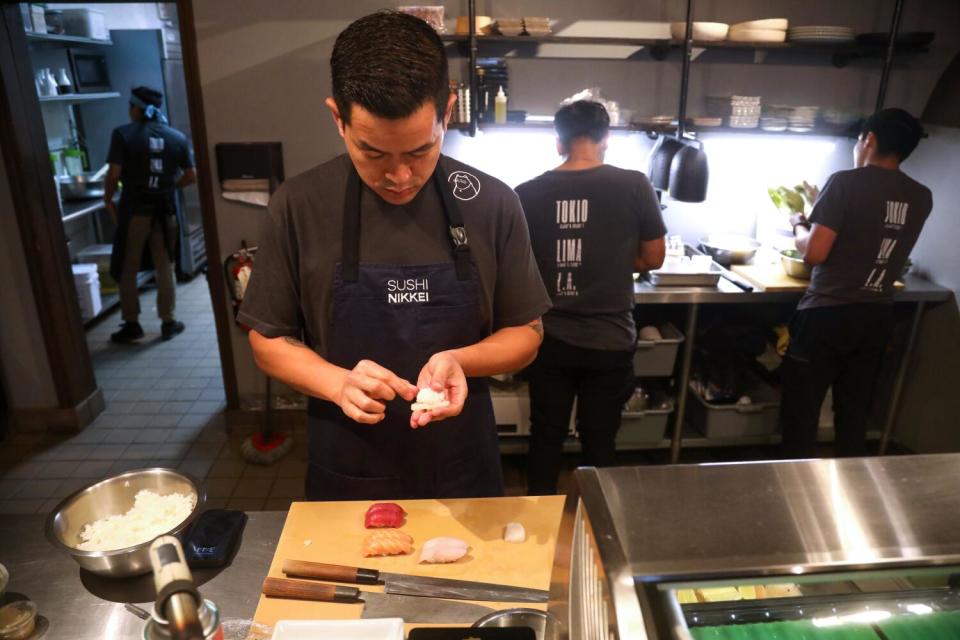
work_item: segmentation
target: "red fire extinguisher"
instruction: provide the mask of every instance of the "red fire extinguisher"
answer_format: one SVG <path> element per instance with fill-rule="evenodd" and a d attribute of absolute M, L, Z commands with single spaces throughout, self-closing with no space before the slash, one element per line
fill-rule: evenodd
<path fill-rule="evenodd" d="M 226 259 L 224 263 L 224 271 L 230 294 L 235 320 L 239 311 L 239 307 L 243 300 L 252 271 L 257 247 L 248 247 L 245 240 L 241 242 L 241 249 Z M 249 327 L 237 322 L 244 330 L 249 331 Z"/>

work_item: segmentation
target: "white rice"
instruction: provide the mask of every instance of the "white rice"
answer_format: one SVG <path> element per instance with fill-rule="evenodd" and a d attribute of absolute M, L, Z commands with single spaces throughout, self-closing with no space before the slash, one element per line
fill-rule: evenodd
<path fill-rule="evenodd" d="M 136 494 L 134 506 L 125 514 L 109 516 L 84 526 L 80 533 L 81 542 L 77 547 L 82 550 L 105 551 L 120 549 L 148 542 L 168 532 L 184 521 L 193 510 L 196 500 L 195 496 L 176 493 L 162 496 L 152 490 L 141 490 Z"/>

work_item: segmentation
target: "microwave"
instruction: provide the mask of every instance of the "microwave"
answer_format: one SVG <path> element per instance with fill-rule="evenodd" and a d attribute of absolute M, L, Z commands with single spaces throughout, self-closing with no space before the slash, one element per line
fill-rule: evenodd
<path fill-rule="evenodd" d="M 81 50 L 69 49 L 69 58 L 73 76 L 75 91 L 79 93 L 90 93 L 107 92 L 112 91 L 105 57 L 103 54 Z"/>

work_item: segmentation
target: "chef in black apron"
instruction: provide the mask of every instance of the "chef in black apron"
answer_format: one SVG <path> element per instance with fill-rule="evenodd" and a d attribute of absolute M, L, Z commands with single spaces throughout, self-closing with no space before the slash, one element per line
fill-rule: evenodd
<path fill-rule="evenodd" d="M 539 317 L 550 305 L 532 254 L 524 218 L 515 194 L 500 181 L 438 153 L 454 100 L 449 98 L 444 47 L 427 23 L 400 13 L 382 12 L 357 20 L 338 38 L 332 58 L 334 98 L 328 101 L 349 152 L 287 181 L 273 197 L 258 243 L 260 250 L 238 319 L 251 328 L 251 343 L 258 365 L 267 373 L 309 396 L 307 499 L 323 500 L 502 496 L 503 492 L 497 431 L 485 376 L 519 369 L 534 358 L 542 333 Z M 446 392 L 452 406 L 431 412 L 410 411 L 419 387 Z M 363 83 L 378 84 L 373 70 L 382 74 L 385 90 L 343 94 Z M 421 74 L 434 63 L 437 77 Z"/>

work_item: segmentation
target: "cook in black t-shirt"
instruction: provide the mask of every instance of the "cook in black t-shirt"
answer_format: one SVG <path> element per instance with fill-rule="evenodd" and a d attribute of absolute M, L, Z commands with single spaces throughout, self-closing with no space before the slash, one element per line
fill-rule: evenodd
<path fill-rule="evenodd" d="M 610 121 L 602 104 L 582 101 L 564 107 L 555 115 L 559 151 L 565 160 L 559 167 L 517 187 L 530 230 L 534 254 L 554 306 L 544 317 L 545 341 L 533 366 L 529 369 L 532 431 L 528 483 L 531 494 L 554 492 L 574 398 L 578 404 L 578 425 L 586 463 L 597 467 L 612 464 L 622 405 L 633 384 L 632 361 L 636 340 L 636 329 L 632 314 L 634 300 L 632 272 L 658 268 L 663 262 L 665 229 L 654 190 L 644 174 L 603 164 Z"/>
<path fill-rule="evenodd" d="M 456 96 L 450 96 L 445 48 L 434 30 L 419 18 L 395 12 L 379 12 L 355 21 L 337 38 L 331 59 L 333 95 L 327 102 L 348 152 L 287 181 L 273 196 L 259 242 L 260 248 L 238 320 L 251 327 L 250 340 L 257 363 L 267 374 L 309 395 L 307 498 L 320 500 L 465 497 L 503 495 L 503 484 L 496 427 L 485 376 L 521 369 L 533 359 L 542 337 L 541 316 L 550 306 L 532 256 L 526 225 L 516 195 L 500 181 L 439 154 Z M 446 394 L 446 406 L 411 408 L 419 388 Z"/>
<path fill-rule="evenodd" d="M 820 409 L 828 389 L 833 386 L 836 441 L 838 455 L 861 455 L 865 453 L 867 424 L 879 367 L 891 332 L 894 283 L 899 278 L 932 207 L 931 190 L 900 171 L 900 165 L 913 151 L 922 136 L 922 126 L 912 115 L 900 109 L 883 109 L 866 120 L 854 151 L 855 168 L 833 174 L 815 203 L 809 222 L 800 215 L 793 219 L 798 248 L 814 267 L 810 286 L 800 303 L 790 326 L 791 342 L 783 367 L 784 389 L 780 421 L 783 432 L 784 454 L 789 457 L 806 457 L 814 454 Z"/>

